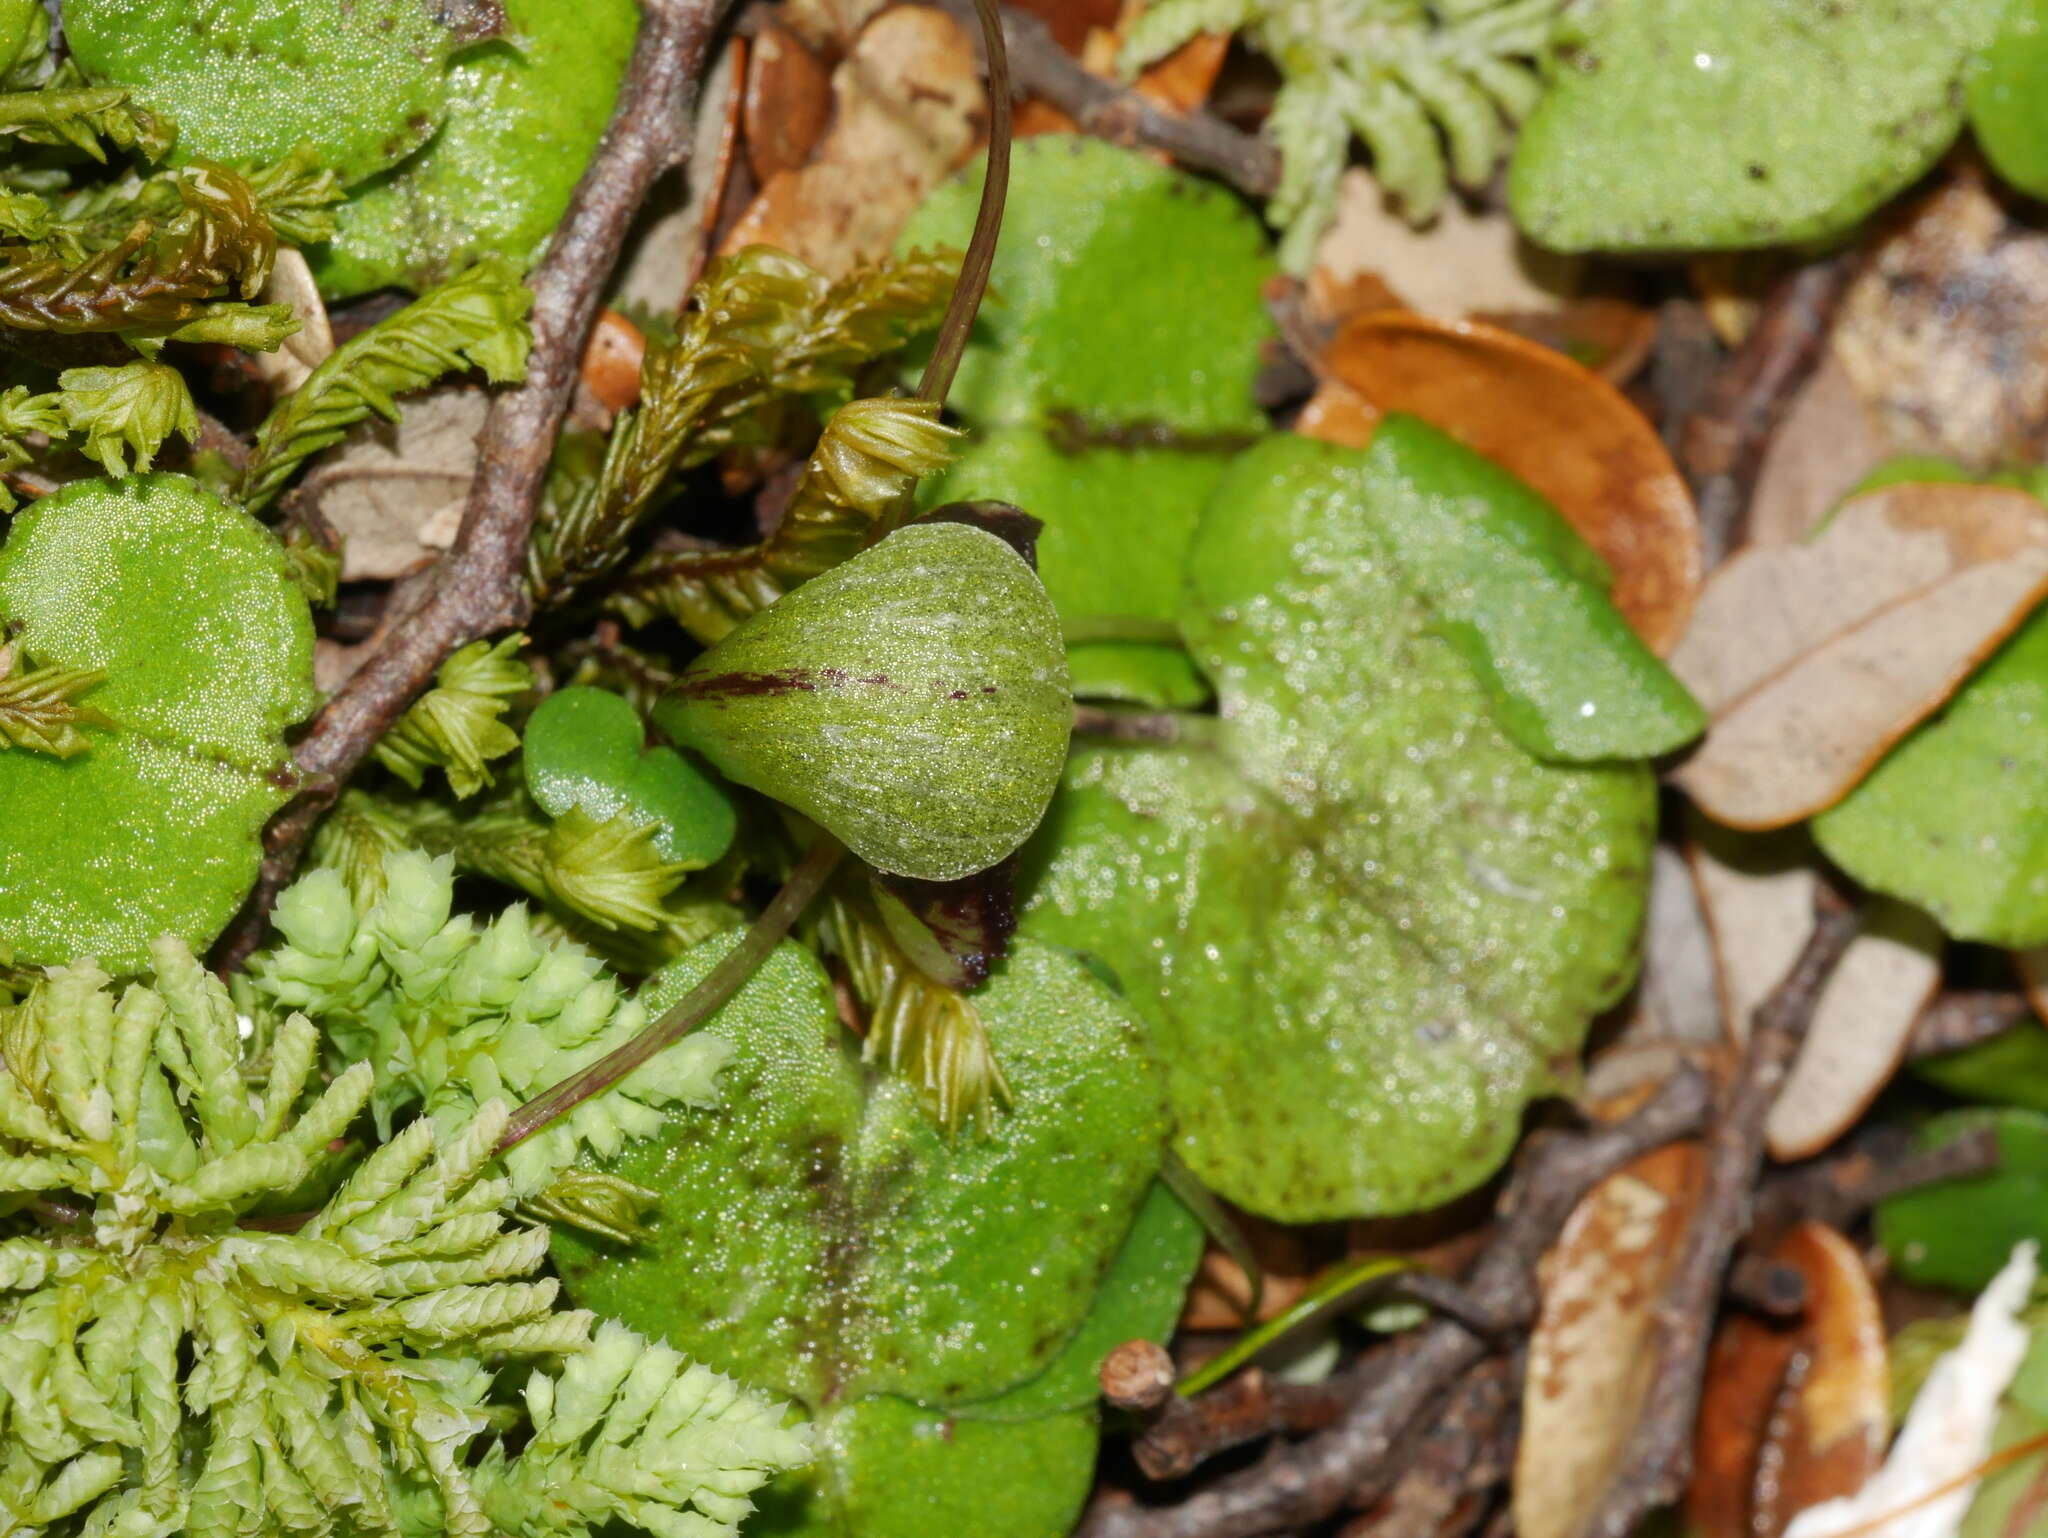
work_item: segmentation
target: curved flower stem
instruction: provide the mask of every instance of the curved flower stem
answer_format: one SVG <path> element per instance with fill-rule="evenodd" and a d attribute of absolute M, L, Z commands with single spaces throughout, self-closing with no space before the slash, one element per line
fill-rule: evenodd
<path fill-rule="evenodd" d="M 625 1044 L 524 1104 L 512 1115 L 493 1153 L 502 1155 L 558 1117 L 610 1087 L 708 1019 L 741 988 L 787 934 L 803 911 L 824 887 L 845 851 L 837 840 L 823 834 L 804 855 L 780 891 L 737 944 L 706 976 L 669 1010 Z"/>
<path fill-rule="evenodd" d="M 1012 105 L 1008 59 L 1002 22 L 994 0 L 973 0 L 985 43 L 990 120 L 987 168 L 977 218 L 952 301 L 919 384 L 918 398 L 943 404 L 962 357 L 988 283 L 1001 226 L 1009 178 L 1012 140 Z"/>

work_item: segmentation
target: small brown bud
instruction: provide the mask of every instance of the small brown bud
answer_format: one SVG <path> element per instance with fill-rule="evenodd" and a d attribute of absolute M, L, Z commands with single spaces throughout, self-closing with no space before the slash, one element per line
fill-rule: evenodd
<path fill-rule="evenodd" d="M 1115 1408 L 1133 1411 L 1154 1410 L 1165 1404 L 1172 1394 L 1176 1376 L 1173 1360 L 1162 1347 L 1147 1340 L 1137 1339 L 1123 1343 L 1111 1351 L 1102 1364 L 1099 1377 L 1104 1399 Z"/>

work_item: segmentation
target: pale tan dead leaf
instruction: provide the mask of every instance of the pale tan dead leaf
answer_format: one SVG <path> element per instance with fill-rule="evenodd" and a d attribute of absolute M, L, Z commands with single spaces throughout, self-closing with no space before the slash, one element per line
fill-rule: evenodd
<path fill-rule="evenodd" d="M 1763 454 L 1749 508 L 1746 535 L 1750 545 L 1776 545 L 1802 542 L 1836 504 L 1848 495 L 1869 471 L 1893 455 L 1892 445 L 1831 347 L 1796 395 Z"/>
<path fill-rule="evenodd" d="M 706 73 L 682 182 L 662 178 L 630 237 L 611 288 L 613 302 L 658 313 L 676 312 L 709 238 L 706 225 L 716 219 L 722 186 L 720 153 L 736 87 L 737 64 L 745 50 L 745 39 L 730 38 Z"/>
<path fill-rule="evenodd" d="M 400 577 L 427 563 L 453 542 L 476 465 L 475 441 L 488 409 L 488 394 L 474 387 L 446 387 L 402 400 L 397 425 L 376 418 L 352 430 L 344 442 L 315 461 L 300 490 L 344 539 L 342 580 Z"/>
<path fill-rule="evenodd" d="M 1543 251 L 1521 237 L 1505 209 L 1474 210 L 1459 197 L 1448 198 L 1436 219 L 1418 229 L 1391 207 L 1378 183 L 1365 171 L 1354 167 L 1342 176 L 1337 218 L 1318 248 L 1311 282 L 1341 282 L 1359 273 L 1375 273 L 1413 310 L 1450 320 L 1474 311 L 1531 311 L 1555 307 L 1578 292 L 1584 270 L 1583 259 Z"/>
<path fill-rule="evenodd" d="M 1302 1232 L 1247 1214 L 1231 1213 L 1241 1235 L 1260 1264 L 1262 1287 L 1258 1314 L 1251 1314 L 1252 1285 L 1243 1267 L 1221 1247 L 1211 1242 L 1202 1257 L 1183 1307 L 1179 1327 L 1192 1331 L 1239 1330 L 1252 1321 L 1275 1318 L 1300 1298 L 1323 1263 Z"/>
<path fill-rule="evenodd" d="M 1695 1439 L 1695 1471 L 1685 1509 L 1691 1527 L 1702 1538 L 1776 1538 L 1796 1512 L 1819 1501 L 1855 1494 L 1881 1464 L 1888 1430 L 1890 1381 L 1886 1334 L 1879 1299 L 1856 1248 L 1838 1231 L 1807 1222 L 1791 1231 L 1771 1258 L 1796 1270 L 1804 1283 L 1805 1310 L 1790 1329 L 1735 1313 L 1716 1335 L 1710 1354 Z"/>
<path fill-rule="evenodd" d="M 1860 396 L 1875 410 L 1892 451 L 1948 454 L 1977 469 L 2048 456 L 2048 233 L 2014 216 L 1980 174 L 1964 170 L 1905 210 L 1847 292 L 1836 320 L 1832 343 Z"/>
<path fill-rule="evenodd" d="M 2030 1240 L 2017 1246 L 2011 1260 L 1976 1299 L 1963 1343 L 1936 1362 L 1881 1468 L 1854 1496 L 1825 1501 L 1800 1512 L 1784 1531 L 1789 1538 L 1954 1538 L 1976 1492 L 1978 1480 L 1966 1477 L 1988 1456 L 1999 1416 L 2000 1401 L 2027 1352 L 2031 1332 L 2015 1315 L 2030 1297 L 2036 1273 L 2035 1245 Z"/>
<path fill-rule="evenodd" d="M 317 366 L 333 354 L 335 343 L 326 309 L 310 269 L 300 251 L 290 247 L 278 247 L 268 280 L 258 296 L 258 303 L 289 305 L 301 326 L 273 352 L 248 354 L 257 373 L 280 394 L 293 392 Z"/>
<path fill-rule="evenodd" d="M 1355 431 L 1364 413 L 1411 412 L 1517 475 L 1550 502 L 1612 569 L 1614 606 L 1653 650 L 1665 652 L 1685 630 L 1700 580 L 1701 558 L 1697 518 L 1688 488 L 1653 426 L 1613 385 L 1560 353 L 1497 327 L 1474 321 L 1445 321 L 1405 311 L 1383 309 L 1351 317 L 1324 351 L 1319 372 L 1349 388 L 1355 399 L 1327 394 L 1295 427 L 1309 436 Z"/>
<path fill-rule="evenodd" d="M 986 98 L 967 33 L 949 15 L 928 7 L 908 5 L 885 10 L 870 23 L 833 77 L 835 120 L 806 166 L 772 176 L 721 244 L 726 254 L 758 241 L 786 250 L 834 277 L 888 252 L 904 222 L 937 183 L 968 157 L 987 122 Z"/>
<path fill-rule="evenodd" d="M 790 28 L 815 50 L 828 56 L 837 56 L 850 48 L 869 22 L 889 4 L 891 0 L 785 0 L 776 13 L 779 21 Z"/>
<path fill-rule="evenodd" d="M 1774 1157 L 1790 1160 L 1815 1154 L 1849 1129 L 1896 1072 L 1915 1022 L 1940 983 L 1942 935 L 1931 917 L 1903 903 L 1878 903 L 1824 989 L 1809 1030 L 1766 1122 L 1767 1145 Z M 1801 834 L 1746 835 L 1715 827 L 1696 814 L 1689 817 L 1691 869 L 1714 948 L 1718 998 L 1731 1040 L 1746 1041 L 1754 1013 L 1789 971 L 1811 932 L 1818 877 L 1810 844 Z"/>
<path fill-rule="evenodd" d="M 2048 591 L 2048 510 L 2018 490 L 1973 485 L 1931 484 L 1888 487 L 1847 503 L 1810 544 L 1746 549 L 1719 569 L 1701 595 L 1691 626 L 1667 660 L 1712 717 L 1706 739 L 1672 777 L 1716 821 L 1743 829 L 1770 829 L 1806 819 L 1844 796 L 1902 735 L 1936 709 Z"/>
<path fill-rule="evenodd" d="M 1698 1201 L 1706 1160 L 1698 1143 L 1682 1143 L 1656 1151 L 1606 1179 L 1580 1202 L 1540 1267 L 1541 1310 L 1530 1340 L 1522 1422 L 1512 1487 L 1513 1514 L 1518 1538 L 1579 1538 L 1622 1464 L 1656 1371 L 1656 1308 L 1681 1248 L 1680 1240 Z"/>
<path fill-rule="evenodd" d="M 1659 843 L 1653 851 L 1640 971 L 1621 1027 L 1592 1057 L 1577 1101 L 1592 1114 L 1603 1115 L 1605 1106 L 1664 1080 L 1681 1062 L 1711 1055 L 1726 1042 L 1717 994 L 1715 955 L 1703 911 L 1685 856 L 1669 844 Z"/>

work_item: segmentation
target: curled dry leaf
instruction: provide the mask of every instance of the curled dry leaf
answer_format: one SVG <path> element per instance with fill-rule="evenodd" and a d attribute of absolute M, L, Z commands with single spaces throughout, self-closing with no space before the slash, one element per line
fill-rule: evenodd
<path fill-rule="evenodd" d="M 1255 1291 L 1243 1266 L 1222 1247 L 1212 1241 L 1206 1248 L 1186 1298 L 1179 1327 L 1191 1331 L 1234 1331 L 1278 1316 L 1300 1299 L 1327 1258 L 1302 1228 L 1275 1223 L 1232 1209 L 1230 1215 L 1259 1264 L 1261 1283 L 1256 1314 L 1250 1309 Z"/>
<path fill-rule="evenodd" d="M 1664 652 L 1684 633 L 1700 580 L 1701 556 L 1696 514 L 1687 488 L 1653 426 L 1613 386 L 1561 354 L 1502 329 L 1477 322 L 1449 322 L 1395 310 L 1379 310 L 1349 320 L 1324 355 L 1324 370 L 1363 402 L 1365 422 L 1392 411 L 1414 413 L 1515 474 L 1551 502 L 1613 569 L 1613 603 L 1653 651 Z M 1329 413 L 1305 414 L 1297 430 L 1332 441 L 1347 442 Z"/>
<path fill-rule="evenodd" d="M 1917 1018 L 1940 984 L 1942 936 L 1932 918 L 1905 904 L 1877 904 L 1825 987 L 1808 1033 L 1766 1121 L 1767 1147 L 1776 1158 L 1795 1159 L 1816 1154 L 1852 1126 L 1897 1070 Z M 1803 837 L 1784 835 L 1766 838 L 1728 833 L 1695 819 L 1691 867 L 1714 946 L 1719 996 L 1732 1039 L 1745 1042 L 1753 1013 L 1789 971 L 1811 931 L 1817 882 L 1812 851 Z"/>
<path fill-rule="evenodd" d="M 741 123 L 748 163 L 756 182 L 764 185 L 780 173 L 795 171 L 805 165 L 831 117 L 832 76 L 813 52 L 789 29 L 772 23 L 763 26 L 753 39 L 743 99 Z"/>
<path fill-rule="evenodd" d="M 645 349 L 645 338 L 637 327 L 617 310 L 607 309 L 599 313 L 581 362 L 581 382 L 607 411 L 615 413 L 633 405 L 640 395 L 640 371 Z"/>
<path fill-rule="evenodd" d="M 1580 1202 L 1540 1267 L 1541 1309 L 1529 1345 L 1522 1426 L 1512 1485 L 1513 1514 L 1519 1538 L 1579 1538 L 1621 1466 L 1655 1375 L 1656 1309 L 1681 1248 L 1680 1241 L 1699 1199 L 1706 1161 L 1700 1144 L 1684 1143 L 1660 1149 L 1606 1179 Z"/>
<path fill-rule="evenodd" d="M 344 539 L 342 580 L 401 577 L 427 563 L 453 542 L 476 463 L 475 440 L 488 410 L 487 392 L 473 387 L 445 387 L 400 401 L 397 424 L 374 418 L 351 431 L 341 444 L 318 460 L 303 482 L 302 493 Z"/>
<path fill-rule="evenodd" d="M 988 118 L 986 98 L 968 35 L 949 15 L 929 7 L 909 5 L 886 10 L 871 21 L 833 77 L 835 119 L 807 165 L 772 176 L 723 241 L 723 254 L 756 243 L 773 244 L 835 277 L 888 252 L 904 222 L 936 184 L 969 156 Z"/>
<path fill-rule="evenodd" d="M 274 352 L 248 354 L 258 374 L 280 395 L 296 390 L 309 374 L 334 351 L 335 341 L 325 306 L 312 273 L 303 255 L 293 247 L 278 248 L 268 279 L 258 298 L 261 304 L 288 304 L 299 322 L 299 330 L 287 338 Z"/>
<path fill-rule="evenodd" d="M 1718 822 L 1747 830 L 1783 827 L 1826 809 L 1853 787 L 1894 742 L 1938 707 L 2048 591 L 2048 510 L 2018 490 L 1964 484 L 1909 484 L 1876 491 L 1844 506 L 1810 545 L 1747 549 L 1721 568 L 1702 594 L 1691 627 L 1669 658 L 1671 667 L 1713 717 L 1705 742 L 1672 777 Z"/>
<path fill-rule="evenodd" d="M 1938 1362 L 1923 1385 L 1882 1469 L 1852 1497 L 1824 1501 L 1801 1512 L 1784 1531 L 1789 1538 L 1952 1538 L 1970 1505 L 1979 1481 L 1968 1476 L 1987 1456 L 1997 1424 L 2001 1398 L 2027 1352 L 2030 1331 L 2014 1316 L 2028 1300 L 2036 1273 L 2034 1244 L 2018 1245 L 2010 1262 L 1977 1298 L 1963 1342 Z"/>
<path fill-rule="evenodd" d="M 2036 340 L 2048 331 L 2048 235 L 2014 216 L 1978 175 L 1963 172 L 1912 206 L 1845 295 L 1833 334 L 1833 347 L 1861 397 L 1873 408 L 1893 451 L 1947 454 L 1981 470 L 2006 461 L 2036 461 L 2048 453 L 2048 351 Z"/>
<path fill-rule="evenodd" d="M 1823 1500 L 1854 1495 L 1881 1465 L 1889 1424 L 1890 1377 L 1886 1333 L 1878 1296 L 1856 1248 L 1840 1233 L 1809 1221 L 1796 1227 L 1773 1252 L 1773 1259 L 1796 1270 L 1804 1282 L 1805 1312 L 1789 1330 L 1735 1313 L 1716 1335 L 1706 1371 L 1695 1442 L 1695 1470 L 1686 1514 L 1700 1538 L 1778 1538 L 1794 1514 Z"/>

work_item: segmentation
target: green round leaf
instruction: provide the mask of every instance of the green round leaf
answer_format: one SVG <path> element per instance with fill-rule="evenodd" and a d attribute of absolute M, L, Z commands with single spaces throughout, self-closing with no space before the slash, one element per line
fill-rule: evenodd
<path fill-rule="evenodd" d="M 2048 196 L 2048 0 L 2008 0 L 1998 35 L 1968 79 L 1967 110 L 1977 142 L 2001 177 L 2032 197 Z"/>
<path fill-rule="evenodd" d="M 950 1418 L 894 1397 L 876 1397 L 833 1411 L 817 1423 L 818 1459 L 809 1472 L 785 1478 L 758 1498 L 759 1514 L 746 1523 L 747 1538 L 928 1538 L 957 1534 L 983 1538 L 1067 1538 L 1092 1482 L 1096 1449 L 1095 1417 L 1091 1411 L 1070 1412 L 1017 1425 L 994 1425 Z"/>
<path fill-rule="evenodd" d="M 508 37 L 464 53 L 449 70 L 447 122 L 424 148 L 355 194 L 339 211 L 336 236 L 313 254 L 314 270 L 324 292 L 342 297 L 389 285 L 428 288 L 484 256 L 500 255 L 525 265 L 555 227 L 606 125 L 636 32 L 639 13 L 632 0 L 507 0 Z"/>
<path fill-rule="evenodd" d="M 1593 1013 L 1620 994 L 1631 976 L 1654 818 L 1654 784 L 1640 763 L 1555 766 L 1537 759 L 1505 733 L 1471 665 L 1383 532 L 1381 489 L 1358 455 L 1297 439 L 1273 440 L 1236 461 L 1195 535 L 1182 629 L 1218 691 L 1221 719 L 1212 735 L 1167 747 L 1103 747 L 1077 753 L 1043 832 L 1027 852 L 1025 930 L 1105 959 L 1151 1025 L 1167 1075 L 1181 1155 L 1208 1187 L 1240 1205 L 1290 1222 L 1371 1215 L 1433 1207 L 1487 1178 L 1514 1144 L 1523 1103 L 1559 1083 Z"/>
<path fill-rule="evenodd" d="M 1875 1213 L 1876 1235 L 1892 1258 L 1896 1275 L 1906 1281 L 1976 1293 L 2008 1262 L 2014 1244 L 2029 1238 L 2048 1245 L 2048 1115 L 2022 1110 L 1970 1111 L 1937 1116 L 1922 1132 L 1923 1146 L 1938 1147 L 1989 1121 L 1997 1130 L 2001 1167 L 1985 1175 L 1924 1185 L 1880 1202 Z"/>
<path fill-rule="evenodd" d="M 447 59 L 457 40 L 426 0 L 187 0 L 63 0 L 64 33 L 73 57 L 93 82 L 131 86 L 138 104 L 169 115 L 178 126 L 177 156 L 235 161 L 281 159 L 301 143 L 311 144 L 319 163 L 352 183 L 395 163 L 430 138 L 447 108 Z"/>
<path fill-rule="evenodd" d="M 715 1029 L 732 1044 L 719 1115 L 676 1118 L 660 1136 L 629 1145 L 605 1168 L 662 1193 L 650 1240 L 627 1252 L 563 1231 L 554 1239 L 557 1265 L 574 1300 L 667 1339 L 698 1360 L 814 1407 L 880 1392 L 947 1407 L 990 1398 L 1044 1371 L 1082 1324 L 1154 1178 L 1165 1128 L 1158 1077 L 1127 1011 L 1073 958 L 1045 946 L 1021 945 L 976 998 L 1015 1096 L 988 1136 L 947 1141 L 904 1080 L 870 1080 L 844 1044 L 825 975 L 808 954 L 786 945 L 748 987 L 779 1005 L 722 1013 Z M 686 954 L 648 986 L 650 1013 L 679 997 L 727 948 L 715 941 Z"/>
<path fill-rule="evenodd" d="M 579 807 L 599 823 L 624 810 L 637 824 L 656 823 L 655 845 L 664 859 L 699 869 L 719 859 L 730 846 L 737 827 L 736 810 L 724 789 L 681 755 L 665 747 L 643 752 L 644 730 L 639 714 L 625 698 L 600 688 L 573 686 L 550 695 L 531 715 L 523 736 L 523 766 L 530 794 L 552 818 Z"/>
<path fill-rule="evenodd" d="M 1533 239 L 1559 250 L 1662 250 L 1759 246 L 1822 238 L 1845 230 L 1924 172 L 1955 136 L 1961 120 L 1960 78 L 1971 53 L 1988 42 L 2006 0 L 1890 0 L 1886 3 L 1819 4 L 1804 0 L 1600 0 L 1576 12 L 1549 90 L 1522 128 L 1509 173 L 1509 195 L 1517 221 Z"/>
<path fill-rule="evenodd" d="M 2026 1020 L 1994 1037 L 1960 1050 L 1920 1059 L 1911 1065 L 1918 1076 L 1959 1097 L 1995 1105 L 2018 1106 L 2048 1113 L 2048 1030 L 2035 1020 Z"/>
<path fill-rule="evenodd" d="M 40 664 L 105 670 L 107 677 L 87 701 L 117 722 L 113 731 L 94 731 L 88 752 L 63 760 L 17 750 L 0 753 L 0 938 L 20 964 L 55 965 L 89 954 L 114 971 L 141 969 L 149 942 L 168 932 L 202 949 L 231 918 L 257 872 L 262 824 L 290 793 L 282 731 L 313 708 L 311 616 L 276 540 L 257 523 L 182 476 L 158 474 L 74 484 L 23 511 L 0 555 L 0 620 Z"/>
<path fill-rule="evenodd" d="M 1252 394 L 1261 343 L 1273 332 L 1259 290 L 1276 269 L 1261 225 L 1243 204 L 1217 185 L 1158 165 L 1142 154 L 1083 136 L 1042 136 L 1017 144 L 991 289 L 949 398 L 952 409 L 977 426 L 1038 421 L 1049 411 L 1071 411 L 1117 423 L 1147 418 L 1185 432 L 1260 429 L 1265 425 Z M 967 245 L 986 167 L 978 161 L 932 195 L 899 236 L 899 250 Z"/>
<path fill-rule="evenodd" d="M 1185 552 L 1200 510 L 1228 464 L 1223 454 L 1162 448 L 1094 448 L 1067 454 L 1036 427 L 996 428 L 971 440 L 963 458 L 921 485 L 919 503 L 927 508 L 958 500 L 994 499 L 1024 507 L 1045 524 L 1037 543 L 1039 576 L 1068 627 L 1108 618 L 1169 622 L 1177 616 Z M 1207 700 L 1208 687 L 1182 649 L 1153 642 L 1111 641 L 1069 645 L 1068 656 L 1074 694 L 1165 707 L 1188 707 Z"/>
<path fill-rule="evenodd" d="M 1950 936 L 2018 948 L 2048 941 L 2048 826 L 2040 815 L 2048 800 L 2048 615 L 2037 614 L 1953 695 L 1945 709 L 1897 745 L 1848 796 L 1813 820 L 1814 835 L 1825 853 L 1859 882 L 1930 910 Z"/>
<path fill-rule="evenodd" d="M 670 738 L 700 752 L 728 777 L 794 806 L 840 838 L 859 857 L 885 872 L 932 880 L 958 880 L 1014 853 L 1036 827 L 1058 781 L 1071 725 L 1071 696 L 1059 623 L 1044 589 L 1023 559 L 1003 539 L 961 523 L 909 526 L 796 589 L 744 622 L 693 663 L 653 713 Z"/>

